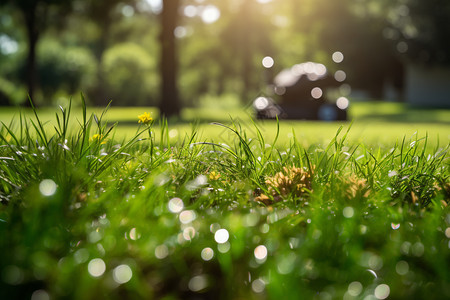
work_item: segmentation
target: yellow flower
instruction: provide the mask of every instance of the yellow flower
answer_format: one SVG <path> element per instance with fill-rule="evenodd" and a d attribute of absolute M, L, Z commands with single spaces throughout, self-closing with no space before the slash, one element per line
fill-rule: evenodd
<path fill-rule="evenodd" d="M 103 139 L 103 135 L 99 134 L 94 134 L 90 139 L 91 142 L 98 142 L 96 143 L 100 142 L 100 144 L 106 144 L 106 140 Z"/>
<path fill-rule="evenodd" d="M 214 171 L 212 171 L 211 173 L 210 171 L 209 178 L 211 180 L 217 180 L 219 179 L 221 175 L 218 173 Z"/>
<path fill-rule="evenodd" d="M 145 112 L 143 114 L 138 116 L 139 120 L 138 123 L 148 124 L 153 121 L 153 120 L 149 113 Z"/>

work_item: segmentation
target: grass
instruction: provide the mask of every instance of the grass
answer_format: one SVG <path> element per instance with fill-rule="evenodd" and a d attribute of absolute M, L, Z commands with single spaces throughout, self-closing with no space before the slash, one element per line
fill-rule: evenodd
<path fill-rule="evenodd" d="M 347 138 L 352 142 L 357 143 L 363 142 L 367 145 L 379 146 L 400 142 L 405 136 L 409 138 L 417 134 L 423 136 L 428 134 L 428 144 L 434 146 L 438 144 L 440 139 L 445 142 L 450 139 L 450 110 L 428 109 L 411 108 L 402 103 L 384 102 L 352 102 L 349 113 L 350 122 L 333 122 L 327 123 L 311 121 L 280 121 L 280 135 L 278 139 L 279 146 L 287 146 L 294 134 L 304 146 L 314 143 L 326 144 L 330 142 L 339 126 L 348 126 L 352 122 L 352 130 Z M 196 124 L 197 134 L 205 139 L 219 136 L 223 139 L 233 138 L 232 134 L 223 128 L 209 125 L 213 122 L 219 122 L 229 124 L 231 118 L 239 122 L 242 127 L 246 129 L 248 135 L 255 138 L 256 134 L 251 118 L 253 113 L 252 106 L 243 107 L 227 98 L 224 103 L 210 100 L 202 102 L 200 108 L 185 108 L 182 112 L 182 118 L 178 120 L 170 120 L 171 139 L 173 143 L 191 133 L 193 124 Z M 117 107 L 111 106 L 104 118 L 110 126 L 118 122 L 115 132 L 117 138 L 130 138 L 138 129 L 137 116 L 145 111 L 150 112 L 156 119 L 158 116 L 156 108 L 148 107 Z M 19 113 L 28 118 L 33 117 L 34 113 L 31 109 L 3 108 L 0 112 L 0 120 L 9 125 L 12 119 L 18 119 Z M 259 129 L 268 140 L 274 139 L 276 132 L 276 121 L 257 121 Z M 55 113 L 55 108 L 44 108 L 37 110 L 42 123 L 49 124 L 46 129 L 51 131 Z M 73 107 L 70 128 L 76 128 L 81 118 L 82 112 L 79 102 L 77 107 Z M 101 115 L 103 108 L 87 108 L 87 113 Z M 160 124 L 156 122 L 153 127 L 158 129 Z"/>
<path fill-rule="evenodd" d="M 50 124 L 39 115 L 17 115 L 14 123 L 4 123 L 0 130 L 0 285 L 0 298 L 5 299 L 143 299 L 183 299 L 206 298 L 239 299 L 439 299 L 450 297 L 448 262 L 450 258 L 450 197 L 448 139 L 444 134 L 440 142 L 429 134 L 414 134 L 383 141 L 374 136 L 372 141 L 358 124 L 325 124 L 323 129 L 311 122 L 280 123 L 276 122 L 253 123 L 248 118 L 231 121 L 228 117 L 210 125 L 174 124 L 179 136 L 174 136 L 173 127 L 165 122 L 133 125 L 133 135 L 119 134 L 120 128 L 110 127 L 110 114 L 122 118 L 125 113 L 112 109 L 91 114 L 83 104 L 79 110 L 61 109 Z M 126 120 L 135 122 L 143 110 L 135 109 L 133 119 Z M 314 128 L 324 134 L 315 136 Z M 391 122 L 385 129 L 394 130 Z M 378 119 L 370 124 L 382 124 Z"/>

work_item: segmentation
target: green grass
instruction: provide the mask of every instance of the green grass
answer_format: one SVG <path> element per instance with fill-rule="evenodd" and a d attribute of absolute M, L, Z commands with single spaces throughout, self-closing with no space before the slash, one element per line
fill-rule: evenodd
<path fill-rule="evenodd" d="M 184 122 L 137 124 L 137 115 L 148 109 L 140 108 L 97 111 L 95 116 L 83 106 L 79 109 L 62 109 L 55 118 L 55 111 L 24 112 L 12 123 L 3 121 L 0 136 L 0 299 L 182 299 L 205 298 L 238 299 L 440 299 L 450 297 L 450 207 L 448 123 L 413 123 L 392 121 L 386 124 L 379 119 L 356 118 L 353 124 L 301 122 L 253 122 L 244 115 L 235 115 L 236 121 L 210 113 L 204 124 L 193 125 L 187 110 Z M 370 110 L 362 104 L 360 114 Z M 111 127 L 112 121 L 119 121 L 119 125 Z"/>
<path fill-rule="evenodd" d="M 311 121 L 282 121 L 278 143 L 282 145 L 287 145 L 294 134 L 298 137 L 300 143 L 304 145 L 321 143 L 326 144 L 333 138 L 335 133 L 340 126 L 348 126 L 350 122 L 354 122 L 348 139 L 356 143 L 363 142 L 367 145 L 377 146 L 399 142 L 405 137 L 410 138 L 416 133 L 421 136 L 428 135 L 430 145 L 436 145 L 440 141 L 446 144 L 450 137 L 450 110 L 434 109 L 419 109 L 409 107 L 402 103 L 384 102 L 352 102 L 349 113 L 349 122 L 332 122 L 328 123 Z M 198 123 L 197 130 L 199 135 L 206 139 L 219 136 L 225 139 L 231 135 L 222 128 L 210 125 L 211 122 L 219 122 L 229 124 L 231 119 L 237 120 L 242 127 L 246 129 L 249 136 L 257 137 L 251 119 L 253 112 L 250 106 L 242 107 L 229 99 L 221 99 L 229 102 L 215 102 L 211 100 L 201 102 L 202 106 L 198 108 L 185 108 L 182 112 L 182 118 L 178 120 L 169 120 L 172 139 L 175 142 L 186 135 L 191 133 L 193 123 Z M 118 122 L 115 133 L 118 138 L 130 138 L 135 134 L 138 127 L 137 116 L 146 111 L 151 113 L 157 119 L 157 109 L 152 107 L 117 107 L 113 105 L 108 111 L 104 118 L 111 125 Z M 18 117 L 20 112 L 27 117 L 35 115 L 31 109 L 3 108 L 0 111 L 0 120 L 7 124 Z M 258 126 L 263 134 L 270 140 L 276 136 L 276 121 L 257 121 Z M 37 111 L 42 122 L 48 124 L 47 129 L 51 131 L 56 108 L 42 108 Z M 81 108 L 74 107 L 70 127 L 75 128 L 78 124 L 82 114 Z M 87 114 L 95 113 L 99 116 L 102 112 L 103 108 L 87 108 Z M 159 122 L 156 122 L 154 127 L 159 129 Z"/>

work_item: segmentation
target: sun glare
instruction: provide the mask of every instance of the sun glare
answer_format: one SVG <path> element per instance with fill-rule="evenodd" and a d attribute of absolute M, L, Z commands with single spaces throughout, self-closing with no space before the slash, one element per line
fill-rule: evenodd
<path fill-rule="evenodd" d="M 215 22 L 219 19 L 221 14 L 219 9 L 216 6 L 212 5 L 208 5 L 202 10 L 201 15 L 201 17 L 204 23 L 210 24 Z"/>

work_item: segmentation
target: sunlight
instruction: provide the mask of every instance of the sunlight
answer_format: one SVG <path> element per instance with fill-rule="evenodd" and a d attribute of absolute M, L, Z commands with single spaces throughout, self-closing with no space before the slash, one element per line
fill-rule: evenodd
<path fill-rule="evenodd" d="M 265 57 L 264 57 L 262 61 L 262 65 L 266 68 L 270 68 L 273 67 L 274 63 L 274 59 L 272 57 L 268 56 L 267 56 Z"/>
<path fill-rule="evenodd" d="M 332 54 L 332 58 L 335 63 L 340 63 L 344 60 L 344 56 L 342 52 L 338 51 L 337 51 Z"/>
<path fill-rule="evenodd" d="M 206 5 L 208 6 L 204 7 L 201 13 L 201 17 L 203 22 L 209 24 L 216 22 L 220 17 L 221 14 L 219 9 L 216 6 L 212 5 Z"/>
<path fill-rule="evenodd" d="M 150 6 L 150 10 L 151 8 L 152 12 L 157 13 L 157 14 L 161 12 L 163 7 L 162 4 L 162 0 L 146 0 L 146 1 Z"/>

